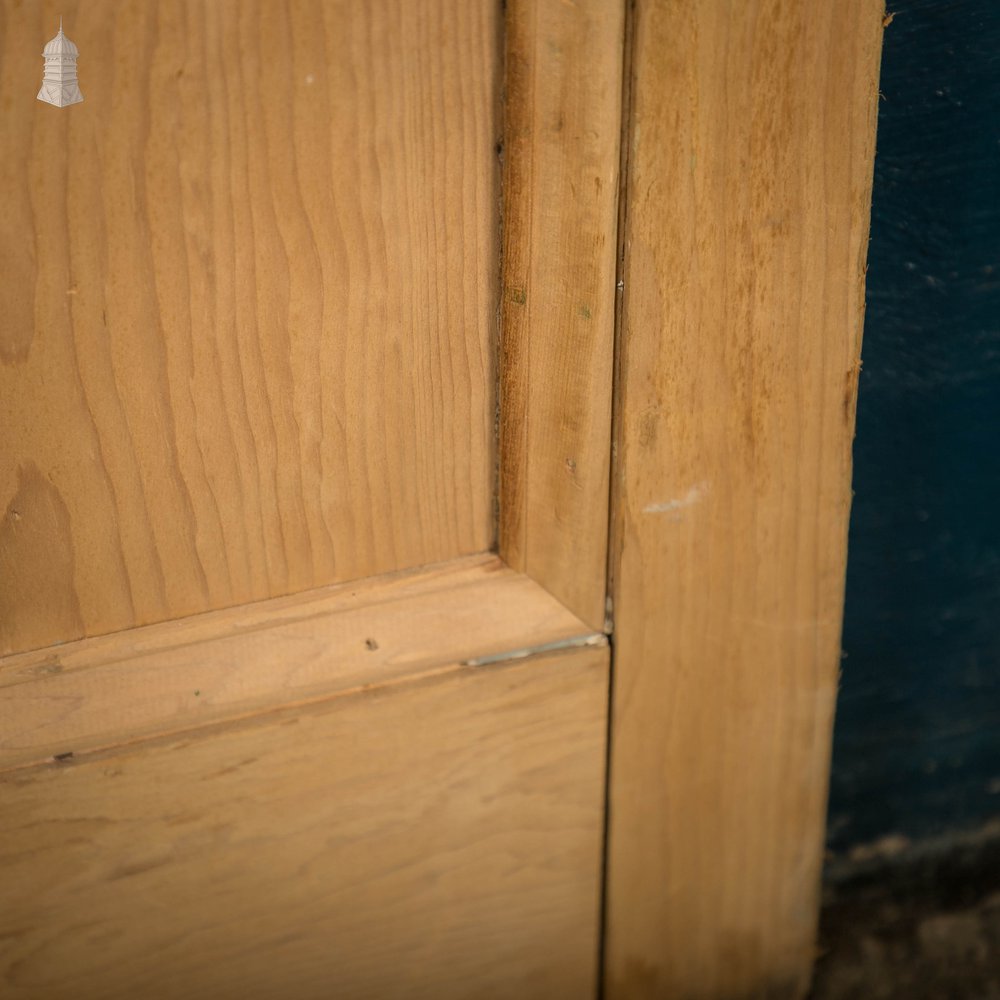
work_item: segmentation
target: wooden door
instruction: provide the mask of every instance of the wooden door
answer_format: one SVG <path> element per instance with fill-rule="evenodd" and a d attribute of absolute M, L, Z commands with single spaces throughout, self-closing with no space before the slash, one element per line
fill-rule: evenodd
<path fill-rule="evenodd" d="M 675 283 L 677 211 L 649 179 L 684 175 L 672 158 L 685 93 L 707 95 L 706 117 L 678 148 L 726 188 L 738 168 L 724 153 L 732 130 L 744 149 L 791 152 L 762 166 L 756 201 L 740 203 L 739 225 L 718 243 L 727 218 L 714 186 L 709 211 L 682 227 L 683 245 L 717 275 L 753 228 L 805 207 L 809 253 L 820 253 L 815 271 L 794 272 L 803 289 L 819 273 L 860 294 L 879 16 L 873 0 L 858 0 L 816 25 L 801 4 L 777 20 L 789 44 L 808 42 L 796 62 L 765 73 L 771 51 L 728 6 L 599 0 L 103 0 L 57 8 L 0 0 L 0 982 L 5 997 L 724 996 L 782 974 L 795 990 L 808 967 L 815 866 L 798 890 L 798 851 L 818 859 L 822 792 L 793 817 L 787 850 L 731 909 L 702 910 L 665 859 L 687 858 L 677 821 L 664 822 L 677 788 L 690 813 L 691 840 L 712 826 L 714 792 L 734 794 L 721 765 L 686 794 L 686 763 L 716 726 L 735 726 L 717 681 L 702 691 L 705 707 L 681 748 L 648 737 L 671 716 L 675 688 L 662 688 L 661 584 L 703 559 L 694 543 L 665 548 L 660 532 L 709 492 L 751 511 L 760 484 L 720 436 L 691 437 L 670 403 L 699 393 L 702 367 L 730 372 L 725 322 L 739 315 L 762 358 L 785 346 L 790 327 L 766 281 L 788 263 L 759 253 L 747 267 L 760 278 L 759 309 L 732 308 L 701 326 L 706 355 L 656 352 L 665 299 L 689 304 L 733 290 L 711 282 Z M 733 361 L 732 382 L 778 391 L 750 409 L 763 424 L 819 412 L 803 443 L 849 442 L 860 300 L 847 297 L 848 313 L 799 307 L 814 326 L 791 403 L 773 369 Z M 803 481 L 791 465 L 762 477 L 832 544 L 799 577 L 828 583 L 794 638 L 800 654 L 821 617 L 824 639 L 805 700 L 828 690 L 842 576 L 845 451 L 828 450 Z M 821 768 L 830 712 L 784 696 L 801 675 L 789 668 L 775 679 L 776 718 L 806 718 L 778 736 L 775 752 Z M 44 46 L 59 23 L 76 45 L 83 102 L 60 108 L 36 100 Z M 776 891 L 787 901 L 763 947 L 738 950 L 731 980 L 706 975 L 751 908 Z M 724 96 L 746 83 L 761 101 L 748 133 L 739 133 Z M 823 115 L 850 84 L 845 129 L 864 140 L 838 151 Z M 813 58 L 834 37 L 859 56 L 828 81 Z M 718 459 L 678 494 L 677 461 L 696 467 L 676 441 Z M 668 658 L 671 677 L 689 677 L 704 652 L 696 646 Z M 685 64 L 670 40 L 681 25 L 705 46 Z M 823 177 L 818 158 L 795 173 L 816 136 L 831 138 Z M 753 759 L 766 788 L 787 780 L 768 755 Z M 834 193 L 830 238 L 811 196 Z M 622 652 L 612 711 L 609 634 Z M 746 605 L 764 628 L 787 607 Z M 780 13 L 770 0 L 751 5 L 763 24 Z M 753 559 L 736 561 L 736 583 L 753 575 Z M 709 840 L 729 874 L 731 847 Z M 610 719 L 615 783 L 606 787 Z M 719 620 L 713 642 L 744 627 Z M 801 565 L 792 547 L 775 576 Z M 835 388 L 846 416 L 832 431 Z M 610 824 L 610 880 L 605 880 L 605 829 Z"/>
<path fill-rule="evenodd" d="M 3 693 L 3 994 L 11 997 L 270 996 L 550 995 L 568 987 L 587 993 L 596 977 L 608 652 L 605 637 L 495 555 L 497 323 L 499 284 L 501 9 L 492 1 L 250 3 L 159 0 L 59 9 L 75 45 L 83 103 L 60 109 L 35 100 L 43 45 L 57 29 L 57 8 L 3 3 L 3 281 L 0 631 Z M 600 431 L 601 470 L 578 469 L 606 483 L 606 427 Z"/>

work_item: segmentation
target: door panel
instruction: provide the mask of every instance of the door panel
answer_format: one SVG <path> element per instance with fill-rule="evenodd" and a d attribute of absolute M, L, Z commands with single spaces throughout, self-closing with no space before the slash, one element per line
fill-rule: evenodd
<path fill-rule="evenodd" d="M 579 997 L 594 995 L 597 964 L 608 650 L 606 645 L 483 667 L 353 694 L 229 727 L 0 777 L 4 816 L 0 850 L 5 872 L 0 891 L 0 991 L 10 1000 L 194 998 Z"/>
<path fill-rule="evenodd" d="M 0 201 L 7 207 L 0 237 L 0 400 L 0 653 L 26 649 L 482 551 L 493 539 L 494 335 L 498 236 L 496 163 L 499 5 L 489 0 L 250 2 L 93 2 L 70 9 L 1 0 Z M 35 100 L 42 72 L 41 47 L 55 33 L 59 11 L 80 53 L 78 69 L 84 103 L 59 109 Z"/>

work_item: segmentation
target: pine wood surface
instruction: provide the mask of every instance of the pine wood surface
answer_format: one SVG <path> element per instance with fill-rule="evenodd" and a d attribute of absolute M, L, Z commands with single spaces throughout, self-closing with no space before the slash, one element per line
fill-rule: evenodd
<path fill-rule="evenodd" d="M 883 8 L 880 0 L 848 0 L 842 3 L 637 0 L 634 10 L 627 162 L 623 319 L 620 350 L 613 589 L 615 638 L 608 886 L 607 993 L 609 1000 L 655 997 L 716 998 L 802 996 L 809 980 L 817 915 L 833 710 L 837 690 L 855 406 L 861 336 Z"/>
<path fill-rule="evenodd" d="M 601 0 L 511 0 L 506 6 L 503 198 L 503 246 L 500 411 L 500 552 L 511 566 L 532 576 L 592 627 L 604 627 L 607 558 L 608 482 L 611 411 L 624 3 Z"/>
<path fill-rule="evenodd" d="M 486 550 L 493 540 L 495 332 L 498 237 L 499 6 L 491 0 L 374 0 L 370 3 L 166 0 L 139 3 L 31 4 L 0 1 L 0 317 L 0 655 Z M 83 104 L 59 109 L 35 100 L 42 73 L 41 47 L 57 32 L 59 14 L 78 51 Z"/>
<path fill-rule="evenodd" d="M 0 771 L 29 765 L 65 753 L 82 754 L 159 735 L 193 729 L 250 714 L 428 674 L 453 672 L 466 663 L 492 659 L 527 649 L 602 640 L 533 581 L 505 567 L 496 556 L 486 554 L 388 577 L 379 577 L 53 647 L 0 659 Z"/>
<path fill-rule="evenodd" d="M 594 995 L 597 963 L 608 654 L 606 645 L 392 685 L 196 735 L 0 777 L 0 993 L 9 1000 L 161 1000 L 452 997 L 568 998 Z"/>

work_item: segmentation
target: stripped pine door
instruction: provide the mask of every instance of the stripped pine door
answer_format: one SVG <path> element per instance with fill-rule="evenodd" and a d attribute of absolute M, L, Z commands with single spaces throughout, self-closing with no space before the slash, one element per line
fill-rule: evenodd
<path fill-rule="evenodd" d="M 838 638 L 881 18 L 880 0 L 830 5 L 712 0 L 95 0 L 55 4 L 0 0 L 0 976 L 0 994 L 20 1000 L 72 998 L 469 997 L 798 997 L 809 977 Z M 84 101 L 60 107 L 38 100 L 44 48 L 64 18 Z"/>
<path fill-rule="evenodd" d="M 9 997 L 548 996 L 592 994 L 598 967 L 608 656 L 603 631 L 605 534 L 592 532 L 588 573 L 568 575 L 565 554 L 544 587 L 496 556 L 498 324 L 504 36 L 501 6 L 492 0 L 379 0 L 375 3 L 169 0 L 53 6 L 1 0 L 0 201 L 5 205 L 0 360 L 0 854 L 0 992 Z M 605 519 L 611 381 L 604 380 L 597 416 L 563 445 L 549 433 L 552 454 L 572 447 L 577 480 L 565 495 L 563 553 L 575 518 Z M 61 16 L 74 45 L 83 102 L 60 108 L 36 100 L 44 47 Z M 609 135 L 601 176 L 612 219 L 616 194 L 617 135 Z M 613 280 L 593 266 L 578 298 L 597 303 Z M 613 328 L 605 308 L 592 336 L 609 371 Z M 613 53 L 621 38 L 595 33 L 595 42 Z M 544 467 L 532 502 L 548 503 Z"/>

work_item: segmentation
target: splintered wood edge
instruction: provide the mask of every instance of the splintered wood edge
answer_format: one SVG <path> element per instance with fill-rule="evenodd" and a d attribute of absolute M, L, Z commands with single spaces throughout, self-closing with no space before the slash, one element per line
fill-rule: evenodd
<path fill-rule="evenodd" d="M 575 617 L 539 584 L 509 568 L 494 554 L 481 554 L 411 571 L 384 576 L 51 647 L 0 659 L 0 772 L 70 759 L 92 752 L 414 679 L 502 662 L 573 646 L 605 644 L 606 639 Z"/>

